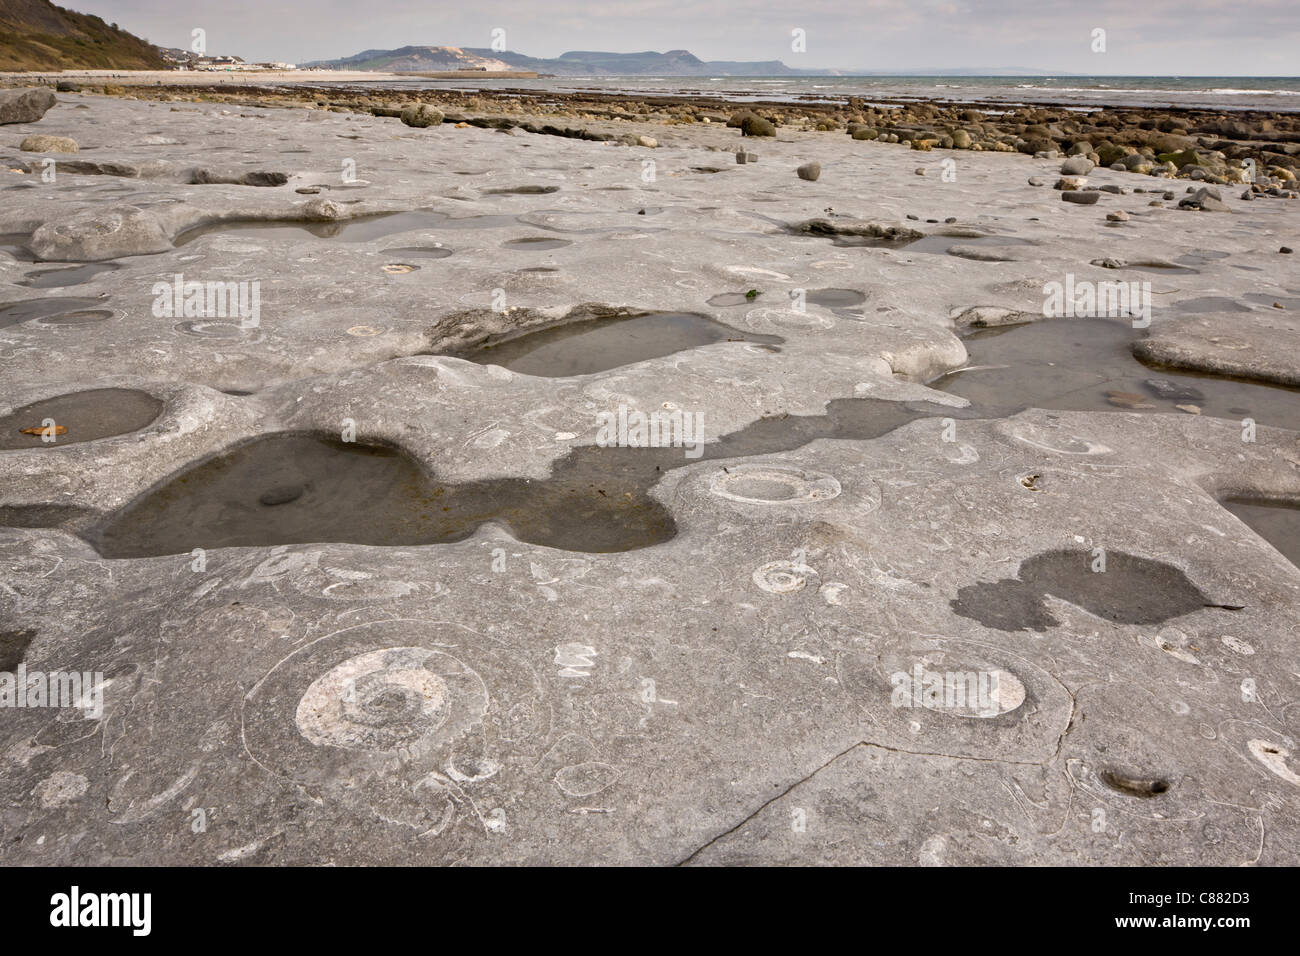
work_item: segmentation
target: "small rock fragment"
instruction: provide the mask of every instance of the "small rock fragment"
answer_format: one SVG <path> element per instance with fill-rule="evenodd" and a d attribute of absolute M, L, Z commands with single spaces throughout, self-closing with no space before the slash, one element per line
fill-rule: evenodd
<path fill-rule="evenodd" d="M 1108 403 L 1117 407 L 1129 409 L 1151 409 L 1155 406 L 1146 401 L 1146 397 L 1138 393 L 1119 391 L 1106 391 L 1105 396 Z"/>
<path fill-rule="evenodd" d="M 1206 398 L 1200 390 L 1190 385 L 1163 378 L 1144 379 L 1143 385 L 1157 397 L 1166 400 L 1173 401 L 1201 403 Z"/>

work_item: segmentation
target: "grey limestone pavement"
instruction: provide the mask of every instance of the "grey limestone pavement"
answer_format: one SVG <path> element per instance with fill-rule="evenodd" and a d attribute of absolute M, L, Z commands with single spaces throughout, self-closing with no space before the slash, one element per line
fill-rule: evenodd
<path fill-rule="evenodd" d="M 738 130 L 648 127 L 657 149 L 345 113 L 63 95 L 39 122 L 0 127 L 0 624 L 0 673 L 104 675 L 71 706 L 0 707 L 0 862 L 205 864 L 426 863 L 1297 864 L 1300 852 L 1300 570 L 1222 502 L 1300 503 L 1300 437 L 1289 428 L 1136 403 L 1106 411 L 977 406 L 926 384 L 968 362 L 964 331 L 1043 316 L 1044 283 L 1149 282 L 1151 324 L 1137 348 L 1180 368 L 1297 385 L 1295 244 L 1300 203 L 1224 193 L 1224 211 L 1182 208 L 1159 197 L 1184 182 L 1092 169 L 1098 203 L 1075 205 L 1027 177 L 1054 179 L 1061 162 L 1014 154 L 930 151 L 781 130 L 755 163 L 736 164 Z M 710 319 L 736 333 L 581 374 L 527 374 L 490 361 L 495 343 L 543 329 L 560 362 L 580 322 L 629 331 L 643 313 Z M 607 447 L 609 422 L 654 413 L 664 427 L 694 422 L 703 446 Z M 18 148 L 33 132 L 74 138 L 78 153 L 42 155 Z M 189 307 L 188 282 L 223 297 Z M 1189 313 L 1185 299 L 1237 305 Z"/>

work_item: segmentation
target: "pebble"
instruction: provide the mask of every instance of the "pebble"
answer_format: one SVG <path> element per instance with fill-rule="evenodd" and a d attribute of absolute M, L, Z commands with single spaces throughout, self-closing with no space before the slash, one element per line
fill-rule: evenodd
<path fill-rule="evenodd" d="M 1282 254 L 1292 254 L 1293 250 L 1291 247 L 1283 246 L 1278 250 Z"/>
<path fill-rule="evenodd" d="M 957 223 L 957 217 L 948 217 L 943 221 L 948 224 Z"/>
<path fill-rule="evenodd" d="M 1174 407 L 1179 410 L 1190 414 L 1199 415 L 1201 414 L 1201 408 L 1194 404 L 1178 404 Z"/>
<path fill-rule="evenodd" d="M 922 176 L 927 176 L 927 170 L 923 167 L 917 167 L 914 171 L 915 175 Z"/>
<path fill-rule="evenodd" d="M 1028 185 L 1039 187 L 1046 185 L 1046 180 L 1041 177 L 1033 176 L 1028 179 Z"/>
<path fill-rule="evenodd" d="M 1062 200 L 1078 204 L 1096 204 L 1100 196 L 1100 192 L 1089 190 L 1091 191 L 1062 191 L 1061 196 Z"/>
<path fill-rule="evenodd" d="M 1113 222 L 1124 222 L 1129 221 L 1129 215 L 1122 210 L 1107 213 L 1106 220 Z"/>

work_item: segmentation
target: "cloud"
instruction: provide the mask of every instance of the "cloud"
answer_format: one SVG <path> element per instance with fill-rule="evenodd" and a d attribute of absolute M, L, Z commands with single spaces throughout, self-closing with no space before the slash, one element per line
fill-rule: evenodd
<path fill-rule="evenodd" d="M 686 49 L 705 59 L 782 59 L 791 66 L 895 70 L 948 66 L 1019 66 L 1067 73 L 1226 75 L 1266 72 L 1300 76 L 1300 5 L 1294 0 L 1098 0 L 1082 6 L 1075 0 L 808 0 L 794 5 L 785 0 L 621 0 L 617 4 L 590 0 L 489 0 L 469 5 L 431 4 L 424 0 L 377 0 L 360 7 L 355 0 L 300 0 L 284 5 L 245 0 L 69 0 L 74 9 L 91 12 L 164 46 L 187 46 L 194 26 L 207 30 L 209 52 L 239 54 L 247 59 L 301 61 L 350 55 L 368 48 L 391 48 L 411 44 L 489 46 L 493 27 L 505 28 L 509 49 L 537 56 L 554 56 L 573 49 L 624 51 Z M 807 31 L 807 53 L 793 53 L 789 33 L 797 27 Z M 1107 53 L 1091 51 L 1091 31 L 1099 26 L 1107 31 Z"/>

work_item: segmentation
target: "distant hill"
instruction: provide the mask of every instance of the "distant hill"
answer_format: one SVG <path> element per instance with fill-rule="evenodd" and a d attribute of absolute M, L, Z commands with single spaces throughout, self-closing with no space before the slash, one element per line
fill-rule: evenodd
<path fill-rule="evenodd" d="M 367 50 L 347 58 L 301 64 L 304 68 L 319 68 L 387 72 L 438 72 L 468 70 L 508 71 L 513 68 L 490 51 L 469 51 L 454 47 L 434 46 L 408 46 L 391 50 Z"/>
<path fill-rule="evenodd" d="M 144 40 L 105 22 L 99 17 L 67 10 L 44 0 L 0 0 L 0 71 L 54 71 L 64 69 L 163 69 L 167 66 L 156 47 Z"/>
<path fill-rule="evenodd" d="M 823 71 L 795 70 L 778 61 L 702 61 L 687 51 L 620 53 L 585 51 L 566 52 L 557 58 L 537 58 L 508 51 L 499 52 L 484 48 L 410 46 L 392 50 L 368 50 L 348 58 L 305 63 L 302 67 L 382 71 L 388 72 L 468 70 L 526 70 L 564 76 L 623 75 L 697 76 L 763 76 L 804 74 Z"/>

